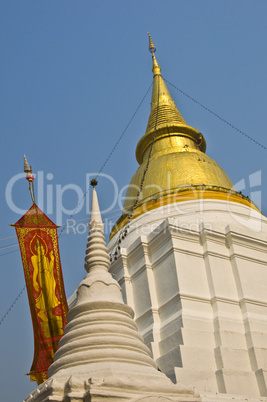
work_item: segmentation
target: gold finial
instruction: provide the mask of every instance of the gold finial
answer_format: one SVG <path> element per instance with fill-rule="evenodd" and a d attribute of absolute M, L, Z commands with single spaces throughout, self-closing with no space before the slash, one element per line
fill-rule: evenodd
<path fill-rule="evenodd" d="M 153 43 L 151 37 L 150 32 L 148 32 L 149 38 L 149 51 L 153 54 L 155 53 L 156 49 L 156 48 Z"/>
<path fill-rule="evenodd" d="M 152 54 L 153 63 L 153 67 L 152 70 L 154 74 L 154 78 L 156 75 L 160 75 L 161 69 L 158 64 L 156 59 L 155 54 L 156 48 L 153 43 L 150 34 L 150 32 L 148 32 L 149 38 L 149 50 Z"/>

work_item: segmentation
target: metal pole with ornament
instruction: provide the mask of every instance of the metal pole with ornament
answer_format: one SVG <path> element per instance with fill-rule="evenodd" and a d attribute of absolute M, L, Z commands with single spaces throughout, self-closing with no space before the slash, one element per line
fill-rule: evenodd
<path fill-rule="evenodd" d="M 24 171 L 26 174 L 26 179 L 28 180 L 29 184 L 29 189 L 33 203 L 35 204 L 35 203 L 34 184 L 33 183 L 34 179 L 34 175 L 32 173 L 32 168 L 33 167 L 29 166 L 26 156 L 24 154 Z"/>

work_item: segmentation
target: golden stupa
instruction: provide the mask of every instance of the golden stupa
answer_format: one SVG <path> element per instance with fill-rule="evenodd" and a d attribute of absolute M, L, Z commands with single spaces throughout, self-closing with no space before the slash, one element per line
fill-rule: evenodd
<path fill-rule="evenodd" d="M 123 227 L 131 220 L 150 210 L 169 204 L 184 201 L 199 199 L 212 199 L 225 200 L 240 203 L 258 210 L 256 206 L 246 197 L 236 191 L 231 181 L 223 170 L 215 161 L 205 154 L 206 148 L 206 142 L 204 136 L 197 130 L 187 124 L 178 110 L 162 77 L 160 68 L 155 57 L 155 47 L 149 34 L 149 49 L 152 54 L 153 65 L 152 69 L 154 76 L 151 105 L 151 110 L 145 134 L 137 144 L 136 153 L 136 158 L 140 166 L 132 178 L 127 191 L 122 215 L 113 228 L 111 234 L 111 238 Z"/>

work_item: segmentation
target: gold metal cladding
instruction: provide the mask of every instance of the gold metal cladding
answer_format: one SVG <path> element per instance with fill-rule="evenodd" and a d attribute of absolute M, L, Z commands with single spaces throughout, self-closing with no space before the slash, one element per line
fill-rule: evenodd
<path fill-rule="evenodd" d="M 167 123 L 163 125 L 158 126 L 155 136 L 155 139 L 158 143 L 157 148 L 162 147 L 162 153 L 165 153 L 166 143 L 166 138 L 170 144 L 171 142 L 173 145 L 182 141 L 184 142 L 183 146 L 187 147 L 189 152 L 191 148 L 204 153 L 206 149 L 206 142 L 204 136 L 197 130 L 192 127 L 188 126 Z M 136 150 L 136 159 L 140 165 L 146 160 L 154 135 L 154 130 L 150 130 L 141 138 L 137 145 Z M 179 150 L 176 147 L 169 149 L 169 153 L 177 152 L 181 152 L 183 147 Z M 152 149 L 152 156 L 155 152 L 155 149 Z"/>
<path fill-rule="evenodd" d="M 189 137 L 170 134 L 159 134 L 154 143 L 149 166 L 142 191 L 139 197 L 139 203 L 156 193 L 165 194 L 174 190 L 188 186 L 198 186 L 207 185 L 230 189 L 234 188 L 232 183 L 221 167 L 212 159 L 201 151 L 195 142 Z M 143 162 L 134 175 L 127 190 L 124 205 L 124 210 L 130 210 L 133 206 L 147 163 L 147 159 L 149 151 L 149 139 L 147 136 L 147 146 L 143 145 L 143 149 L 141 155 Z"/>
<path fill-rule="evenodd" d="M 213 190 L 207 186 L 207 189 L 195 188 L 196 189 L 185 188 L 180 190 L 173 194 L 168 194 L 153 198 L 143 203 L 136 208 L 133 215 L 132 220 L 133 220 L 145 213 L 163 206 L 186 201 L 200 200 L 203 199 L 218 200 L 232 202 L 244 205 L 253 209 L 260 213 L 261 213 L 255 204 L 246 197 L 239 193 L 226 189 L 222 189 Z M 115 236 L 117 232 L 121 230 L 127 224 L 128 220 L 128 215 L 124 214 L 116 223 L 112 229 L 110 236 L 110 240 Z"/>

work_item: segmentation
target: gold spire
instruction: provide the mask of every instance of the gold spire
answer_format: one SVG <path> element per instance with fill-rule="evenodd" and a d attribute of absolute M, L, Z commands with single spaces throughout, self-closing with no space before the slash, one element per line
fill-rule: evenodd
<path fill-rule="evenodd" d="M 148 32 L 149 38 L 149 50 L 153 55 L 156 50 L 156 47 L 155 47 L 153 42 L 151 38 L 150 32 Z"/>
<path fill-rule="evenodd" d="M 156 48 L 153 43 L 150 34 L 150 32 L 148 32 L 149 38 L 149 50 L 152 54 L 153 66 L 152 70 L 154 74 L 154 78 L 156 75 L 160 75 L 161 71 L 161 69 L 158 64 L 156 59 L 155 54 Z"/>
<path fill-rule="evenodd" d="M 151 102 L 151 110 L 145 134 L 138 143 L 136 150 L 136 158 L 140 165 L 143 162 L 145 154 L 147 153 L 147 149 L 151 144 L 154 137 L 158 140 L 162 135 L 165 136 L 171 133 L 176 136 L 189 137 L 200 147 L 201 151 L 205 152 L 206 146 L 205 139 L 199 131 L 187 125 L 186 121 L 178 110 L 172 97 L 162 77 L 160 68 L 156 59 L 155 54 L 156 49 L 151 39 L 150 32 L 149 35 L 149 49 L 152 54 L 153 69 L 152 67 L 154 78 Z"/>

